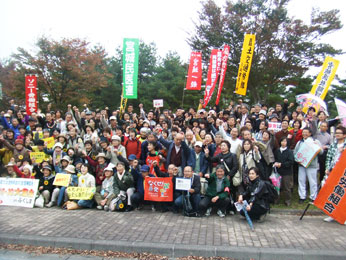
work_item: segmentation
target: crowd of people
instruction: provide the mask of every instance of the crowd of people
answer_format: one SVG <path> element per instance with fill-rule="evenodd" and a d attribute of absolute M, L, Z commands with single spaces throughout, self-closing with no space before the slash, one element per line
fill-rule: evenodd
<path fill-rule="evenodd" d="M 269 178 L 273 171 L 277 172 L 281 177 L 280 195 L 287 206 L 291 206 L 293 186 L 298 186 L 299 203 L 315 199 L 321 182 L 327 178 L 346 146 L 346 131 L 337 118 L 329 120 L 326 110 L 318 112 L 311 106 L 305 114 L 300 107 L 286 100 L 272 108 L 264 104 L 247 105 L 240 99 L 236 103 L 232 102 L 223 109 L 217 106 L 210 110 L 190 108 L 186 111 L 181 108 L 174 110 L 156 108 L 146 111 L 141 103 L 139 107 L 139 114 L 135 113 L 135 109 L 130 103 L 124 111 L 105 109 L 92 111 L 85 105 L 81 110 L 68 104 L 66 113 L 60 110 L 52 111 L 50 104 L 44 113 L 40 110 L 29 116 L 12 101 L 10 109 L 1 112 L 0 156 L 1 160 L 1 177 L 39 178 L 38 192 L 43 198 L 45 207 L 60 206 L 67 209 L 92 208 L 109 211 L 120 210 L 130 211 L 141 208 L 147 203 L 153 210 L 172 211 L 176 213 L 187 207 L 191 216 L 208 216 L 215 210 L 220 217 L 235 213 L 234 202 L 242 203 L 246 200 L 248 204 L 240 211 L 243 215 L 245 209 L 252 219 L 263 219 L 270 207 L 268 184 Z M 171 177 L 174 185 L 175 178 L 182 177 L 191 179 L 191 188 L 186 192 L 174 189 L 172 202 L 152 202 L 144 200 L 144 179 L 158 177 Z M 70 200 L 65 187 L 53 186 L 54 178 L 57 173 L 71 174 L 70 187 L 95 187 L 95 194 L 91 200 Z M 297 163 L 295 155 L 303 143 L 308 141 L 312 142 L 322 148 L 318 156 L 306 167 Z M 31 152 L 44 152 L 45 159 L 39 163 L 29 156 Z M 56 143 L 49 150 L 44 139 L 54 137 Z M 282 126 L 278 129 L 268 128 L 272 122 L 280 122 Z"/>

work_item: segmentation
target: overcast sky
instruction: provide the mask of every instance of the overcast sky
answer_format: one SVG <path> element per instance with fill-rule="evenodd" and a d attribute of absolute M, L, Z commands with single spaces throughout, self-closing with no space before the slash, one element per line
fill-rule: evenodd
<path fill-rule="evenodd" d="M 146 43 L 155 42 L 159 51 L 159 55 L 164 56 L 169 50 L 178 52 L 184 62 L 189 60 L 190 48 L 186 42 L 188 36 L 194 29 L 193 21 L 197 21 L 198 17 L 197 11 L 201 8 L 200 0 L 128 0 L 124 1 L 116 0 L 102 0 L 98 1 L 84 0 L 0 0 L 0 33 L 1 37 L 0 48 L 0 59 L 5 60 L 20 47 L 30 50 L 34 48 L 35 41 L 43 35 L 59 40 L 64 37 L 69 38 L 78 37 L 103 46 L 110 55 L 114 55 L 114 51 L 117 46 L 122 45 L 123 38 L 129 37 L 143 39 Z M 312 7 L 317 7 L 323 11 L 335 8 L 340 10 L 342 23 L 346 25 L 346 2 L 342 0 L 292 0 L 288 7 L 290 15 L 308 22 L 310 18 Z M 336 48 L 345 49 L 346 35 L 346 29 L 342 28 L 339 32 L 325 36 L 325 42 L 331 43 Z M 346 54 L 335 57 L 341 61 L 337 74 L 346 79 Z M 316 69 L 309 72 L 315 76 L 321 69 Z M 226 1 L 218 0 L 216 1 L 220 6 Z"/>

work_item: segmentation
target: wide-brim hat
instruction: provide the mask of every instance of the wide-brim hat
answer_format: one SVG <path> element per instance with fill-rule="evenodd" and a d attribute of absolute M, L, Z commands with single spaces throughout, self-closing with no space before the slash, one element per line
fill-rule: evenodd
<path fill-rule="evenodd" d="M 75 171 L 75 166 L 71 165 L 68 165 L 64 170 L 66 171 L 64 172 L 73 173 L 74 175 Z"/>
<path fill-rule="evenodd" d="M 51 171 L 52 173 L 52 168 L 48 165 L 47 165 L 43 167 L 42 170 L 43 171 L 45 169 L 47 169 Z"/>
<path fill-rule="evenodd" d="M 97 160 L 99 157 L 102 157 L 106 159 L 106 157 L 105 153 L 101 153 L 103 152 L 99 153 L 96 157 Z"/>
<path fill-rule="evenodd" d="M 70 163 L 71 162 L 71 158 L 68 156 L 66 155 L 62 157 L 61 161 L 65 160 L 66 161 Z"/>

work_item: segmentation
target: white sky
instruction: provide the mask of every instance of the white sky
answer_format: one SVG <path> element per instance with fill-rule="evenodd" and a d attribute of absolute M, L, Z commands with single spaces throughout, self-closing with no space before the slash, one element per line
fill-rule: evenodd
<path fill-rule="evenodd" d="M 123 38 L 129 37 L 143 39 L 146 43 L 155 42 L 160 56 L 164 56 L 169 51 L 177 51 L 184 61 L 188 61 L 191 49 L 185 40 L 194 29 L 193 21 L 197 21 L 198 17 L 197 11 L 201 8 L 200 0 L 128 0 L 124 1 L 116 0 L 103 0 L 97 1 L 83 0 L 0 0 L 0 33 L 1 37 L 0 48 L 0 59 L 5 60 L 20 47 L 30 50 L 34 48 L 35 41 L 43 35 L 59 40 L 64 37 L 69 38 L 78 37 L 89 41 L 94 44 L 98 43 L 104 46 L 109 55 L 114 55 L 116 46 L 122 45 Z M 341 10 L 341 22 L 346 25 L 346 0 L 292 0 L 288 7 L 290 15 L 308 22 L 310 17 L 312 7 L 318 7 L 323 11 L 335 8 Z M 336 33 L 326 36 L 324 42 L 331 43 L 334 47 L 343 49 L 346 41 L 346 28 L 343 28 Z M 341 60 L 337 73 L 341 78 L 346 78 L 346 54 L 334 58 Z M 311 74 L 316 75 L 321 68 L 311 70 Z M 220 5 L 224 4 L 225 0 L 215 0 Z"/>

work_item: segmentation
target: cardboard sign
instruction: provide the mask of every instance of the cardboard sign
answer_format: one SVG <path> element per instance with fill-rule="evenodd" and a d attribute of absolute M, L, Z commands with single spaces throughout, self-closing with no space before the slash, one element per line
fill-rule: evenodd
<path fill-rule="evenodd" d="M 295 157 L 295 161 L 299 163 L 301 165 L 306 168 L 309 167 L 310 164 L 320 152 L 322 149 L 320 146 L 313 141 L 312 140 L 308 140 L 303 143 L 300 146 L 297 152 L 294 157 Z"/>
<path fill-rule="evenodd" d="M 163 107 L 163 99 L 156 99 L 158 100 L 153 100 L 153 107 L 158 108 L 159 107 Z"/>
<path fill-rule="evenodd" d="M 71 175 L 72 174 L 57 173 L 59 174 L 56 174 L 53 184 L 53 185 L 57 186 L 61 186 L 68 187 L 70 183 Z"/>
<path fill-rule="evenodd" d="M 44 152 L 31 152 L 30 155 L 30 159 L 35 159 L 35 162 L 38 163 L 43 163 L 41 162 L 45 159 L 46 155 Z"/>
<path fill-rule="evenodd" d="M 182 190 L 187 191 L 191 189 L 191 179 L 189 178 L 176 178 L 176 187 L 175 185 L 176 190 Z"/>
<path fill-rule="evenodd" d="M 70 200 L 91 200 L 93 197 L 96 191 L 96 188 L 94 187 L 68 187 L 67 189 L 67 193 Z"/>
<path fill-rule="evenodd" d="M 147 177 L 146 179 L 145 177 L 144 190 L 144 200 L 155 201 L 164 201 L 169 202 L 173 201 L 173 188 L 172 177 L 159 178 L 153 177 Z"/>
<path fill-rule="evenodd" d="M 52 149 L 53 148 L 55 144 L 55 140 L 54 137 L 50 137 L 48 138 L 42 139 L 43 141 L 47 143 L 47 147 L 48 149 Z"/>
<path fill-rule="evenodd" d="M 268 122 L 268 131 L 269 131 L 273 130 L 275 133 L 281 131 L 281 123 L 279 122 Z"/>
<path fill-rule="evenodd" d="M 346 220 L 346 158 L 346 149 L 341 155 L 339 159 L 319 193 L 314 202 L 314 205 L 322 210 L 327 214 L 343 225 Z"/>
<path fill-rule="evenodd" d="M 23 207 L 33 208 L 37 191 L 38 190 L 39 180 L 35 179 L 15 178 L 0 178 L 0 205 L 18 206 Z"/>
<path fill-rule="evenodd" d="M 43 132 L 41 131 L 33 131 L 32 134 L 33 132 L 33 136 L 34 140 L 42 139 L 43 137 Z"/>

